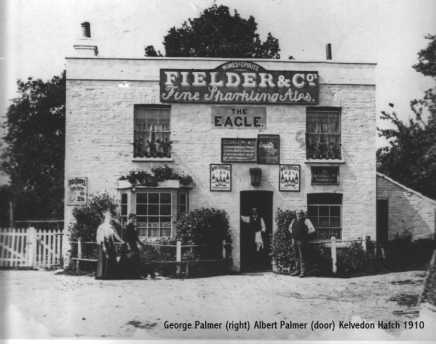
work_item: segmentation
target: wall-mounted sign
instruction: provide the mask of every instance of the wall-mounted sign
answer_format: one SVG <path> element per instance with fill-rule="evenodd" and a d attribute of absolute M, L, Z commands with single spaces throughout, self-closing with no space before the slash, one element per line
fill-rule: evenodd
<path fill-rule="evenodd" d="M 279 170 L 279 191 L 283 191 L 300 192 L 300 165 L 292 165 L 288 164 L 286 165 L 280 165 Z"/>
<path fill-rule="evenodd" d="M 229 164 L 210 164 L 210 191 L 231 191 L 232 180 L 231 165 Z"/>
<path fill-rule="evenodd" d="M 68 196 L 67 205 L 81 205 L 86 204 L 87 200 L 88 188 L 88 180 L 86 177 L 80 178 L 82 177 L 77 177 L 68 180 Z"/>
<path fill-rule="evenodd" d="M 254 163 L 257 161 L 256 148 L 256 139 L 244 138 L 222 138 L 221 143 L 221 159 L 223 163 L 238 162 Z"/>
<path fill-rule="evenodd" d="M 260 164 L 280 164 L 280 135 L 258 135 L 257 144 L 257 162 Z"/>
<path fill-rule="evenodd" d="M 166 103 L 197 103 L 220 104 L 274 104 L 317 105 L 319 97 L 319 80 L 317 71 L 291 71 L 267 70 L 255 63 L 244 61 L 234 61 L 225 63 L 213 70 L 197 69 L 160 69 L 160 101 Z"/>
<path fill-rule="evenodd" d="M 339 183 L 339 167 L 337 166 L 312 166 L 311 169 L 311 177 L 312 175 L 311 181 L 313 185 L 338 185 Z"/>
<path fill-rule="evenodd" d="M 232 106 L 217 106 L 212 108 L 212 125 L 214 128 L 231 129 L 264 129 L 266 126 L 266 107 L 254 107 Z"/>

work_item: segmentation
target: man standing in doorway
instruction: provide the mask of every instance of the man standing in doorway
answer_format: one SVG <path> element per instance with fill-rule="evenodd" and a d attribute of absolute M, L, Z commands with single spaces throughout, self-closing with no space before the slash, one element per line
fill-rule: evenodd
<path fill-rule="evenodd" d="M 297 251 L 299 263 L 299 268 L 291 275 L 295 276 L 299 274 L 300 278 L 305 276 L 305 258 L 306 250 L 309 234 L 314 233 L 315 229 L 313 225 L 309 219 L 305 217 L 305 214 L 303 210 L 298 211 L 296 214 L 296 218 L 292 220 L 289 226 L 289 231 L 292 235 L 294 246 Z"/>
<path fill-rule="evenodd" d="M 248 224 L 248 229 L 249 233 L 248 238 L 248 245 L 247 245 L 250 249 L 250 251 L 253 250 L 256 265 L 261 263 L 261 254 L 263 253 L 264 245 L 262 235 L 266 230 L 265 222 L 258 212 L 258 209 L 253 207 L 249 216 L 241 216 L 242 221 Z"/>

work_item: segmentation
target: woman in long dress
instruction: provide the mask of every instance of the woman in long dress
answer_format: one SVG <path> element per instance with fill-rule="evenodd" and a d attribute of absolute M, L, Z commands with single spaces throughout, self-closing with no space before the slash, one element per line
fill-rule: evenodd
<path fill-rule="evenodd" d="M 102 224 L 98 227 L 96 235 L 96 239 L 98 247 L 98 259 L 96 273 L 96 279 L 104 279 L 113 278 L 117 277 L 117 266 L 115 246 L 115 241 L 124 242 L 120 237 L 114 228 L 111 222 L 111 214 L 108 210 L 104 214 L 104 219 Z"/>

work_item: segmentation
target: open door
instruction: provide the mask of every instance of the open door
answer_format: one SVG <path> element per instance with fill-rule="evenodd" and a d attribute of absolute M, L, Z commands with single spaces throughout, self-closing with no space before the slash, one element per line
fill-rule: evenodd
<path fill-rule="evenodd" d="M 250 226 L 242 221 L 240 227 L 240 243 L 241 271 L 247 272 L 258 271 L 266 271 L 271 270 L 271 253 L 273 210 L 273 191 L 241 191 L 240 196 L 240 215 L 244 216 L 248 216 L 253 207 L 257 208 L 261 217 L 263 218 L 266 228 L 266 232 L 263 236 L 264 248 L 258 251 L 253 243 L 254 237 L 250 230 Z"/>
<path fill-rule="evenodd" d="M 376 214 L 376 233 L 377 251 L 377 255 L 380 255 L 380 250 L 388 240 L 388 199 L 377 199 Z"/>

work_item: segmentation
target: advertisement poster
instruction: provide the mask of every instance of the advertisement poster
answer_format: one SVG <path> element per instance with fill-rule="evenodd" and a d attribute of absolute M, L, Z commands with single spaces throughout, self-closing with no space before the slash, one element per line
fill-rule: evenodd
<path fill-rule="evenodd" d="M 86 204 L 87 199 L 88 187 L 88 180 L 86 177 L 80 178 L 81 177 L 77 177 L 68 180 L 68 205 L 81 205 Z"/>
<path fill-rule="evenodd" d="M 288 164 L 286 165 L 280 165 L 279 170 L 279 190 L 283 191 L 300 192 L 300 165 L 292 165 Z"/>
<path fill-rule="evenodd" d="M 260 164 L 280 164 L 280 135 L 258 135 L 257 144 L 257 148 L 258 152 L 257 155 L 257 162 Z"/>
<path fill-rule="evenodd" d="M 230 164 L 210 164 L 210 191 L 231 191 L 232 181 L 232 169 Z"/>

